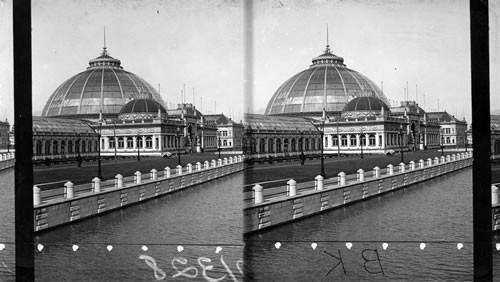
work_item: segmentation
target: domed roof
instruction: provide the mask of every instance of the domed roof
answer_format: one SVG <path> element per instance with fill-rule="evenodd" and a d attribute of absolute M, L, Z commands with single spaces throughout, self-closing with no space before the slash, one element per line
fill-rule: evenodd
<path fill-rule="evenodd" d="M 42 116 L 55 117 L 61 117 L 85 119 L 97 119 L 101 110 L 104 116 L 111 117 L 116 117 L 119 112 L 126 103 L 145 92 L 150 94 L 154 100 L 165 106 L 165 103 L 155 88 L 143 79 L 136 75 L 123 69 L 120 60 L 114 58 L 109 55 L 105 46 L 100 56 L 90 61 L 89 66 L 86 70 L 71 77 L 60 85 L 49 98 L 42 112 Z"/>
<path fill-rule="evenodd" d="M 322 114 L 324 108 L 327 112 L 340 112 L 347 103 L 350 98 L 364 96 L 375 96 L 381 99 L 385 103 L 389 102 L 377 85 L 365 76 L 354 70 L 347 68 L 343 58 L 331 53 L 329 45 L 328 44 L 323 54 L 312 59 L 312 65 L 307 69 L 294 75 L 280 86 L 268 103 L 265 114 L 270 115 L 309 115 L 318 116 Z"/>
<path fill-rule="evenodd" d="M 372 96 L 367 96 L 365 97 L 357 97 L 349 101 L 345 106 L 342 112 L 342 117 L 347 118 L 349 117 L 354 118 L 367 117 L 384 115 L 388 115 L 390 112 L 390 108 L 380 99 L 376 97 Z"/>
<path fill-rule="evenodd" d="M 148 119 L 157 118 L 159 110 L 163 117 L 167 115 L 166 109 L 159 103 L 153 99 L 149 98 L 140 97 L 139 99 L 135 99 L 129 102 L 123 106 L 119 113 L 118 118 L 123 119 Z"/>
<path fill-rule="evenodd" d="M 375 97 L 357 97 L 348 102 L 342 111 L 376 111 L 380 112 L 383 106 L 385 112 L 386 111 L 390 111 L 389 107 L 383 102 L 379 99 Z"/>

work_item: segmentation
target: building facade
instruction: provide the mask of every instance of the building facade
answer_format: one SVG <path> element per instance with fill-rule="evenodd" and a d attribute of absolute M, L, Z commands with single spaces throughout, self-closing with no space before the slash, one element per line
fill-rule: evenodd
<path fill-rule="evenodd" d="M 429 120 L 439 123 L 441 128 L 440 131 L 440 143 L 446 148 L 464 148 L 467 141 L 467 123 L 464 118 L 464 120 L 459 120 L 452 115 L 445 111 L 443 112 L 432 112 L 428 113 Z"/>
<path fill-rule="evenodd" d="M 243 147 L 243 136 L 244 132 L 242 123 L 237 123 L 227 117 L 223 114 L 213 114 L 209 115 L 204 115 L 205 124 L 210 125 L 217 127 L 218 131 L 218 148 L 225 151 L 241 151 Z"/>
<path fill-rule="evenodd" d="M 1 121 L 0 122 L 0 149 L 3 150 L 9 150 L 10 148 L 10 125 L 8 121 L 6 120 L 5 122 Z"/>

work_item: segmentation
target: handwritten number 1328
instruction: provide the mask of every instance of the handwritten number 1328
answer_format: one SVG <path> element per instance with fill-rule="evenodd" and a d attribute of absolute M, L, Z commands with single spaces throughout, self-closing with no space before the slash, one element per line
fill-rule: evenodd
<path fill-rule="evenodd" d="M 191 266 L 187 267 L 182 270 L 178 269 L 178 264 L 185 265 L 187 264 L 187 259 L 182 257 L 174 258 L 171 262 L 172 268 L 177 272 L 171 276 L 174 278 L 181 277 L 192 278 L 196 278 L 198 275 L 198 270 L 195 266 Z M 213 278 L 208 276 L 207 271 L 211 271 L 213 269 L 213 265 L 204 264 L 212 262 L 210 258 L 203 257 L 199 257 L 197 261 L 201 268 L 202 275 L 207 281 L 214 282 L 220 281 L 224 280 L 227 276 L 227 274 L 219 278 Z M 148 266 L 154 271 L 154 275 L 156 280 L 164 280 L 167 276 L 166 272 L 159 268 L 154 258 L 150 256 L 146 255 L 140 255 L 138 259 L 143 259 Z M 239 281 L 235 276 L 232 271 L 225 262 L 222 255 L 220 258 L 222 264 L 233 281 Z M 240 274 L 244 274 L 243 273 L 241 266 L 244 262 L 241 260 L 236 261 L 236 266 Z"/>

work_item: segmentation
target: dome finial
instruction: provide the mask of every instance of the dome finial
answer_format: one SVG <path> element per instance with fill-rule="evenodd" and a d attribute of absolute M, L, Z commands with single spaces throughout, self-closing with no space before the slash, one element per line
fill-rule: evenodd
<path fill-rule="evenodd" d="M 330 53 L 329 39 L 329 35 L 328 24 L 326 26 L 326 36 L 327 42 L 326 46 L 325 53 Z"/>
<path fill-rule="evenodd" d="M 104 27 L 104 34 L 103 32 L 104 37 L 103 44 L 104 42 L 103 47 L 102 55 L 108 55 L 106 44 L 106 39 L 105 24 Z"/>

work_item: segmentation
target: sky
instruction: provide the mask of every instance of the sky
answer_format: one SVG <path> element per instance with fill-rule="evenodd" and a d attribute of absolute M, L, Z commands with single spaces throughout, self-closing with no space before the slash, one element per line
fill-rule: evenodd
<path fill-rule="evenodd" d="M 382 80 L 384 93 L 388 99 L 399 104 L 404 98 L 404 89 L 408 81 L 408 96 L 410 100 L 417 100 L 421 107 L 428 111 L 433 111 L 440 110 L 446 110 L 460 118 L 471 120 L 470 97 L 470 56 L 469 15 L 468 1 L 297 1 L 282 0 L 278 1 L 260 1 L 255 5 L 254 20 L 255 28 L 254 83 L 254 112 L 262 113 L 271 97 L 281 84 L 297 73 L 308 68 L 311 63 L 311 59 L 323 53 L 326 43 L 326 27 L 328 23 L 330 47 L 333 53 L 342 57 L 347 67 L 364 74 L 380 87 Z"/>
<path fill-rule="evenodd" d="M 318 0 L 256 0 L 254 8 L 254 75 L 252 105 L 244 105 L 244 45 L 243 8 L 241 0 L 143 1 L 87 0 L 32 0 L 33 113 L 38 115 L 53 91 L 68 78 L 86 69 L 89 60 L 99 56 L 103 46 L 103 27 L 106 26 L 107 49 L 113 57 L 120 59 L 125 70 L 135 73 L 155 86 L 161 83 L 161 94 L 169 106 L 181 102 L 181 90 L 186 84 L 186 102 L 193 102 L 192 92 L 195 87 L 195 105 L 205 113 L 221 112 L 240 121 L 244 109 L 262 113 L 273 94 L 284 81 L 309 66 L 312 58 L 321 54 L 326 46 L 326 24 L 329 28 L 330 45 L 334 54 L 344 57 L 346 66 L 363 74 L 379 85 L 383 80 L 385 96 L 392 101 L 403 101 L 404 89 L 408 80 L 410 100 L 417 100 L 415 88 L 418 84 L 418 103 L 428 111 L 438 110 L 445 110 L 471 122 L 470 95 L 470 45 L 468 0 L 371 1 L 367 0 L 336 1 Z M 0 40 L 0 120 L 13 121 L 12 18 L 12 0 L 1 0 L 0 5 L 0 38 L 8 40 Z M 500 3 L 490 0 L 490 42 L 491 110 L 500 112 L 500 95 L 495 95 L 500 88 L 499 46 L 500 42 Z"/>
<path fill-rule="evenodd" d="M 192 103 L 205 114 L 209 113 L 222 112 L 238 121 L 242 118 L 243 100 L 243 42 L 243 10 L 240 4 L 236 2 L 219 0 L 209 1 L 185 1 L 179 0 L 159 1 L 34 0 L 32 5 L 33 47 L 33 114 L 40 114 L 45 103 L 56 88 L 67 79 L 87 68 L 89 60 L 99 56 L 103 48 L 104 26 L 106 30 L 106 44 L 111 56 L 120 60 L 123 68 L 141 77 L 157 88 L 159 84 L 161 95 L 169 107 L 174 108 L 181 100 L 181 89 L 186 89 L 185 102 Z"/>

